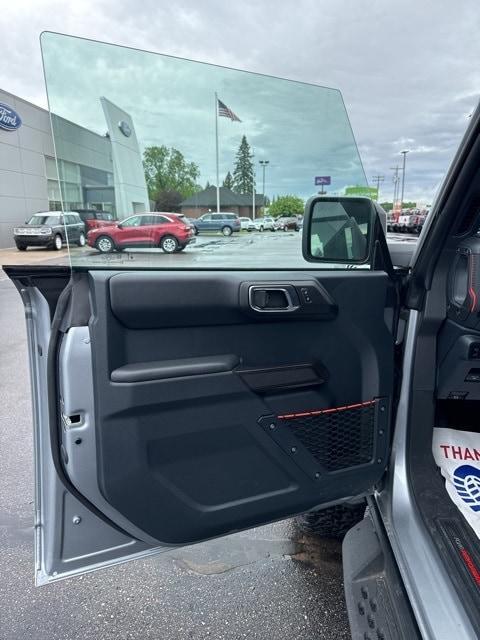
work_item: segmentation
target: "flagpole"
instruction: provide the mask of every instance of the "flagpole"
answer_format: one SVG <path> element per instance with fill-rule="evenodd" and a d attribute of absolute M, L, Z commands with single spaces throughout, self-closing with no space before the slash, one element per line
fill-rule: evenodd
<path fill-rule="evenodd" d="M 252 212 L 253 220 L 257 219 L 256 218 L 255 201 L 255 165 L 253 161 L 252 166 Z M 256 156 L 253 152 L 253 146 L 252 148 L 252 159 Z"/>
<path fill-rule="evenodd" d="M 218 129 L 218 99 L 217 92 L 215 92 L 215 127 L 216 149 L 216 203 L 217 205 L 216 210 L 218 214 L 220 211 L 220 196 L 219 173 L 219 152 Z"/>

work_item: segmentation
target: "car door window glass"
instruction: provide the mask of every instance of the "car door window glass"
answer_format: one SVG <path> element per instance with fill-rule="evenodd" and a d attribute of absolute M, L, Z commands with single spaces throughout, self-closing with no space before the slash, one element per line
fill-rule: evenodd
<path fill-rule="evenodd" d="M 143 216 L 141 222 L 141 226 L 148 226 L 162 222 L 161 221 L 161 217 L 159 216 Z"/>
<path fill-rule="evenodd" d="M 141 226 L 142 222 L 142 216 L 134 216 L 122 222 L 122 227 L 125 228 L 137 227 Z"/>
<path fill-rule="evenodd" d="M 341 93 L 335 89 L 186 60 L 53 33 L 45 32 L 41 37 L 46 83 L 56 144 L 60 199 L 52 192 L 52 203 L 61 200 L 71 211 L 88 208 L 89 200 L 99 207 L 114 207 L 124 230 L 145 225 L 137 216 L 154 206 L 166 212 L 176 212 L 193 219 L 200 237 L 179 233 L 170 243 L 182 248 L 174 251 L 168 264 L 157 251 L 128 254 L 128 247 L 118 259 L 124 267 L 199 268 L 306 269 L 347 268 L 342 264 L 307 263 L 302 256 L 301 234 L 242 234 L 239 216 L 264 220 L 264 231 L 276 229 L 269 205 L 285 217 L 302 212 L 307 200 L 318 193 L 318 173 L 328 177 L 322 190 L 342 194 L 349 188 L 362 189 L 368 186 Z M 69 257 L 72 265 L 118 264 L 109 257 L 93 251 L 84 256 L 72 251 Z M 68 158 L 62 158 L 66 125 L 70 132 Z M 85 167 L 84 147 L 99 150 Z M 228 173 L 235 178 L 233 189 L 221 186 Z M 202 231 L 217 235 L 211 240 L 201 236 Z M 260 160 L 269 160 L 268 167 L 259 168 Z M 145 77 L 155 78 L 154 82 L 145 82 Z"/>

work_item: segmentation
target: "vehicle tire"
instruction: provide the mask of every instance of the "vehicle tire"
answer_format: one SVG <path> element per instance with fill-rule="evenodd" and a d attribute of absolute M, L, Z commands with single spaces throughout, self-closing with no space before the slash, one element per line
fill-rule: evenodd
<path fill-rule="evenodd" d="M 95 246 L 100 253 L 110 253 L 114 251 L 115 245 L 113 241 L 110 237 L 106 235 L 102 235 L 95 241 Z"/>
<path fill-rule="evenodd" d="M 176 252 L 180 252 L 184 250 L 186 247 L 186 245 L 179 245 L 177 249 L 176 248 Z"/>
<path fill-rule="evenodd" d="M 195 226 L 194 228 L 194 235 L 197 236 L 199 232 L 197 228 Z"/>
<path fill-rule="evenodd" d="M 16 246 L 19 251 L 26 251 L 27 249 L 27 245 L 19 244 L 16 245 Z"/>
<path fill-rule="evenodd" d="M 82 231 L 79 236 L 78 242 L 78 246 L 80 247 L 84 247 L 86 244 L 86 240 L 85 235 Z"/>
<path fill-rule="evenodd" d="M 164 252 L 169 254 L 174 253 L 178 250 L 179 246 L 178 240 L 172 235 L 168 235 L 163 237 L 160 241 L 160 247 Z"/>
<path fill-rule="evenodd" d="M 260 232 L 263 232 L 264 230 L 264 228 L 262 224 L 259 229 Z"/>
<path fill-rule="evenodd" d="M 224 226 L 221 230 L 222 234 L 227 237 L 231 235 L 232 235 L 232 228 L 228 226 Z"/>
<path fill-rule="evenodd" d="M 314 535 L 325 538 L 331 538 L 341 540 L 345 535 L 349 529 L 363 519 L 366 507 L 366 501 L 356 504 L 342 504 L 329 507 L 325 509 L 308 512 L 297 517 L 297 523 L 300 529 L 307 534 Z"/>
<path fill-rule="evenodd" d="M 283 229 L 284 232 L 287 232 L 288 231 L 287 226 L 284 226 Z"/>
<path fill-rule="evenodd" d="M 61 250 L 63 246 L 63 242 L 62 238 L 60 234 L 56 234 L 54 239 L 53 248 L 57 251 Z"/>

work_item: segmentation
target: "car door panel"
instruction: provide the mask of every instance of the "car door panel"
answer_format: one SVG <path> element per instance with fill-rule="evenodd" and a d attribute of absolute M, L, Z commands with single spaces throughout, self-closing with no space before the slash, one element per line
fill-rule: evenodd
<path fill-rule="evenodd" d="M 5 269 L 21 291 L 26 306 L 33 387 L 37 489 L 36 533 L 37 585 L 268 522 L 371 492 L 387 465 L 390 436 L 389 420 L 393 381 L 393 286 L 386 274 L 367 270 L 317 271 L 156 271 L 74 270 L 66 287 L 69 270 L 58 267 L 11 267 Z M 304 300 L 294 312 L 261 313 L 250 307 L 245 293 L 253 285 L 274 287 L 279 284 L 299 292 L 312 285 L 320 298 L 311 298 L 314 308 L 303 314 Z"/>
<path fill-rule="evenodd" d="M 169 545 L 187 544 L 291 515 L 318 505 L 366 493 L 380 476 L 386 463 L 389 400 L 391 396 L 393 341 L 383 313 L 388 300 L 389 282 L 385 274 L 370 272 L 323 272 L 320 277 L 308 274 L 237 272 L 187 272 L 181 273 L 92 271 L 88 276 L 93 315 L 88 328 L 92 362 L 92 388 L 85 396 L 94 398 L 94 440 L 96 471 L 84 478 L 70 474 L 70 481 L 118 526 L 140 540 Z M 277 312 L 272 316 L 251 313 L 240 302 L 243 284 L 304 283 L 314 280 L 339 312 L 306 316 Z M 82 426 L 72 425 L 62 442 L 69 459 L 66 470 L 85 466 L 75 461 L 84 443 L 74 445 Z M 74 366 L 62 358 L 60 376 L 65 388 L 79 380 Z M 267 377 L 267 383 L 249 385 L 248 376 Z M 76 416 L 90 411 L 76 406 Z"/>

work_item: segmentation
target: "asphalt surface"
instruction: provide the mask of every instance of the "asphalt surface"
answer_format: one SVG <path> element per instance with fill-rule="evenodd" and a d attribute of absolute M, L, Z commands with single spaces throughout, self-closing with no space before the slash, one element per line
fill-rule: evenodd
<path fill-rule="evenodd" d="M 54 264 L 84 267 L 93 266 L 103 266 L 107 268 L 198 268 L 266 268 L 287 269 L 312 268 L 312 264 L 302 258 L 302 234 L 294 231 L 267 232 L 236 233 L 229 237 L 224 237 L 219 233 L 200 234 L 195 238 L 195 242 L 181 252 L 173 254 L 166 254 L 160 249 L 148 248 L 101 254 L 96 250 L 87 246 L 83 248 L 72 246 L 69 252 L 66 248 L 58 252 L 41 248 L 30 248 L 25 252 L 20 252 L 15 249 L 0 250 L 0 265 L 25 264 Z M 400 251 L 417 242 L 417 237 L 409 234 L 388 233 L 387 238 L 390 247 L 395 246 Z M 327 265 L 333 267 L 341 268 L 341 265 Z"/>
<path fill-rule="evenodd" d="M 0 640 L 66 640 L 149 639 L 174 640 L 211 638 L 222 639 L 254 638 L 284 640 L 344 639 L 350 637 L 343 596 L 340 544 L 303 537 L 292 521 L 278 523 L 213 541 L 38 588 L 33 587 L 33 470 L 30 395 L 24 319 L 19 294 L 0 270 L 0 560 L 2 571 L 0 586 Z M 285 267 L 297 259 L 301 234 L 277 234 L 269 236 L 256 234 L 256 240 L 238 239 L 245 247 L 245 263 L 251 260 L 250 249 L 262 247 L 265 260 L 285 248 Z M 32 251 L 23 254 L 2 251 L 0 261 L 5 264 L 45 263 L 68 261 L 66 252 L 52 257 L 52 252 Z M 223 242 L 209 245 L 215 261 L 231 254 L 232 244 Z M 185 262 L 184 254 L 154 258 L 166 265 L 179 258 Z M 152 258 L 135 253 L 136 264 Z"/>

